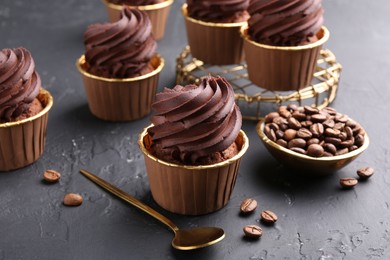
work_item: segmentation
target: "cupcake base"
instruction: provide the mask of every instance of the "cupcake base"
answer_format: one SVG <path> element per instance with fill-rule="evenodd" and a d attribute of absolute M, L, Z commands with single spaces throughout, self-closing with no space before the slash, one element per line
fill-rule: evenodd
<path fill-rule="evenodd" d="M 46 131 L 48 120 L 48 113 L 53 104 L 53 99 L 49 92 L 41 88 L 37 98 L 41 103 L 43 107 L 43 110 L 31 117 L 18 121 L 0 124 L 0 171 L 9 171 L 24 167 L 38 160 L 43 153 L 46 137 Z"/>
<path fill-rule="evenodd" d="M 144 154 L 146 168 L 152 195 L 155 201 L 162 207 L 170 212 L 187 215 L 200 215 L 210 213 L 220 209 L 226 205 L 229 201 L 235 185 L 241 158 L 246 151 L 249 145 L 248 139 L 242 130 L 235 141 L 239 149 L 239 153 L 232 158 L 223 162 L 211 165 L 191 166 L 169 163 L 161 160 L 152 155 L 150 149 L 152 144 L 152 140 L 146 129 L 140 134 L 139 141 L 140 148 Z"/>
<path fill-rule="evenodd" d="M 219 65 L 238 64 L 242 62 L 244 57 L 243 48 L 243 41 L 239 33 L 240 28 L 248 22 L 226 23 L 219 23 L 205 22 L 189 17 L 187 9 L 187 4 L 183 4 L 182 9 L 182 13 L 185 19 L 188 41 L 193 57 L 202 61 L 207 64 Z"/>
<path fill-rule="evenodd" d="M 323 26 L 317 35 L 318 41 L 307 45 L 287 47 L 266 45 L 258 43 L 250 39 L 248 32 L 248 26 L 241 27 L 241 35 L 244 40 L 244 50 L 246 58 L 249 79 L 255 84 L 265 89 L 273 91 L 282 91 L 299 90 L 310 85 L 312 81 L 316 66 L 317 59 L 323 44 L 329 39 L 329 31 Z"/>
<path fill-rule="evenodd" d="M 171 6 L 173 4 L 173 0 L 167 0 L 160 3 L 155 4 L 151 5 L 137 6 L 130 6 L 128 7 L 140 9 L 145 12 L 149 17 L 151 21 L 152 25 L 152 32 L 156 40 L 162 39 L 164 37 L 166 25 Z M 105 4 L 109 18 L 110 22 L 117 22 L 120 18 L 120 13 L 123 7 L 124 6 L 111 3 L 107 0 L 103 0 L 104 5 Z"/>
<path fill-rule="evenodd" d="M 151 105 L 156 92 L 159 76 L 164 64 L 164 59 L 157 55 L 154 56 L 151 61 L 154 71 L 144 75 L 132 78 L 127 78 L 121 79 L 98 77 L 87 72 L 85 68 L 85 58 L 83 54 L 78 60 L 76 65 L 82 76 L 90 110 L 92 114 L 101 119 L 109 121 L 129 121 L 138 119 L 147 115 L 151 110 Z"/>

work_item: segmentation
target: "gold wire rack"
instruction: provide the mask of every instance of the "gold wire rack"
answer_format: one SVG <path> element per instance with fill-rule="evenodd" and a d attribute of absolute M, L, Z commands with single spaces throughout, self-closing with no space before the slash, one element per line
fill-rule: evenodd
<path fill-rule="evenodd" d="M 335 55 L 329 50 L 325 49 L 321 50 L 320 55 L 317 61 L 317 65 L 312 84 L 298 91 L 286 91 L 282 92 L 266 90 L 254 84 L 248 79 L 248 75 L 245 63 L 239 64 L 219 66 L 202 63 L 202 61 L 192 57 L 189 45 L 182 50 L 177 58 L 176 65 L 176 84 L 199 84 L 200 78 L 209 74 L 214 76 L 218 75 L 227 79 L 234 89 L 236 102 L 239 106 L 244 119 L 253 120 L 259 120 L 269 112 L 274 110 L 279 106 L 294 103 L 301 106 L 306 105 L 314 106 L 321 108 L 329 105 L 336 98 L 340 75 L 342 68 L 341 64 L 337 63 Z"/>

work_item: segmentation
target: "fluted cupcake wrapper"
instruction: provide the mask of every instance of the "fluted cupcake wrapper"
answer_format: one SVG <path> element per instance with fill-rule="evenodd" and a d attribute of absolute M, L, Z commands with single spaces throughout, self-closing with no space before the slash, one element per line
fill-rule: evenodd
<path fill-rule="evenodd" d="M 240 28 L 247 23 L 246 22 L 232 23 L 217 23 L 205 22 L 188 17 L 187 4 L 183 4 L 182 8 L 182 12 L 185 19 L 188 42 L 193 57 L 202 61 L 207 64 L 219 65 L 238 64 L 243 60 L 243 40 L 240 36 Z"/>
<path fill-rule="evenodd" d="M 298 90 L 311 85 L 316 66 L 318 56 L 323 45 L 329 38 L 329 31 L 323 26 L 317 36 L 319 40 L 313 43 L 307 45 L 288 47 L 275 46 L 260 44 L 250 39 L 250 37 L 247 32 L 247 26 L 241 27 L 241 35 L 244 40 L 244 47 L 249 79 L 255 84 L 265 89 L 273 91 L 285 91 Z"/>
<path fill-rule="evenodd" d="M 226 205 L 229 201 L 234 188 L 241 159 L 249 145 L 248 139 L 244 132 L 241 130 L 236 140 L 236 142 L 240 150 L 238 154 L 232 158 L 223 162 L 211 165 L 193 166 L 180 165 L 167 162 L 160 160 L 151 154 L 150 148 L 152 140 L 145 129 L 140 135 L 139 144 L 144 156 L 149 183 L 152 195 L 155 201 L 163 208 L 171 212 L 186 215 L 200 215 L 210 213 L 220 209 Z"/>
<path fill-rule="evenodd" d="M 36 115 L 19 121 L 0 124 L 0 171 L 9 171 L 24 167 L 38 160 L 44 151 L 46 136 L 46 131 L 48 120 L 48 113 L 53 104 L 53 99 L 49 92 L 41 88 L 37 98 L 41 103 L 44 109 Z"/>
<path fill-rule="evenodd" d="M 171 6 L 174 1 L 172 0 L 166 0 L 166 1 L 159 3 L 151 5 L 139 6 L 128 6 L 131 8 L 136 8 L 141 10 L 145 12 L 149 17 L 151 21 L 152 27 L 152 32 L 156 40 L 162 39 L 164 37 L 166 26 L 167 21 Z M 111 3 L 107 0 L 102 0 L 106 7 L 109 19 L 112 22 L 117 22 L 120 18 L 120 13 L 124 5 L 119 5 Z"/>
<path fill-rule="evenodd" d="M 164 60 L 158 55 L 154 56 L 151 61 L 154 71 L 138 77 L 121 79 L 99 77 L 86 72 L 85 67 L 85 58 L 83 54 L 78 60 L 76 65 L 82 76 L 90 110 L 92 114 L 101 119 L 111 121 L 129 121 L 138 119 L 143 117 L 150 113 L 151 109 L 151 105 L 155 96 L 158 83 L 159 75 L 164 65 Z"/>

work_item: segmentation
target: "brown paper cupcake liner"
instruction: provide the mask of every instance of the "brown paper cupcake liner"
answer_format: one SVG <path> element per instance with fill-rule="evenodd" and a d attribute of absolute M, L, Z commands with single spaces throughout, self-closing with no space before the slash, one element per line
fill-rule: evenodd
<path fill-rule="evenodd" d="M 0 171 L 9 171 L 24 167 L 36 161 L 43 154 L 46 136 L 46 131 L 48 119 L 48 113 L 53 104 L 53 99 L 49 92 L 41 88 L 37 97 L 43 106 L 43 110 L 31 117 L 19 121 L 0 124 Z"/>
<path fill-rule="evenodd" d="M 153 139 L 147 134 L 147 127 L 140 135 L 139 140 L 139 144 L 144 156 L 149 183 L 152 195 L 155 201 L 163 208 L 171 212 L 186 215 L 200 215 L 210 213 L 222 208 L 229 202 L 236 180 L 241 159 L 248 148 L 249 144 L 248 138 L 242 130 L 236 140 L 236 142 L 240 150 L 238 154 L 232 158 L 223 162 L 211 165 L 191 166 L 174 164 L 166 162 L 157 158 L 151 154 L 150 147 Z"/>
<path fill-rule="evenodd" d="M 166 0 L 166 1 L 159 3 L 151 5 L 137 6 L 128 6 L 132 8 L 137 8 L 145 12 L 149 17 L 151 21 L 152 25 L 152 31 L 154 36 L 156 40 L 162 39 L 164 37 L 166 25 L 171 6 L 174 1 L 172 0 Z M 103 0 L 104 5 L 105 4 L 110 22 L 114 22 L 120 19 L 120 13 L 124 5 L 119 5 L 111 3 L 107 0 Z"/>
<path fill-rule="evenodd" d="M 155 96 L 158 83 L 159 75 L 164 65 L 164 59 L 157 55 L 152 58 L 151 63 L 155 70 L 139 77 L 119 79 L 99 77 L 86 72 L 85 67 L 85 58 L 83 54 L 78 60 L 76 65 L 82 76 L 90 110 L 92 114 L 101 119 L 111 121 L 129 121 L 138 119 L 143 117 L 150 113 L 151 109 L 151 105 Z"/>
<path fill-rule="evenodd" d="M 289 47 L 275 46 L 261 44 L 251 40 L 247 32 L 248 28 L 246 25 L 241 28 L 241 35 L 244 40 L 244 47 L 249 79 L 255 84 L 265 89 L 273 91 L 283 91 L 298 90 L 311 85 L 316 66 L 317 59 L 322 46 L 329 38 L 329 31 L 323 26 L 317 36 L 319 40 L 313 43 L 306 45 Z"/>
<path fill-rule="evenodd" d="M 248 22 L 228 23 L 214 23 L 197 20 L 188 16 L 187 4 L 183 4 L 182 8 L 182 12 L 185 19 L 188 41 L 191 51 L 192 56 L 202 61 L 207 64 L 219 65 L 238 64 L 243 60 L 243 40 L 240 36 L 240 28 Z"/>

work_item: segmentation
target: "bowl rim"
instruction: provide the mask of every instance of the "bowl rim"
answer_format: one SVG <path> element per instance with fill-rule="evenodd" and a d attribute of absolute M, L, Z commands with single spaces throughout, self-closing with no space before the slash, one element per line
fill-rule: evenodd
<path fill-rule="evenodd" d="M 265 119 L 263 118 L 258 122 L 256 126 L 256 130 L 262 141 L 266 144 L 280 151 L 288 154 L 292 156 L 297 157 L 304 160 L 311 161 L 320 161 L 327 162 L 343 160 L 351 158 L 356 156 L 363 152 L 365 150 L 366 150 L 369 145 L 369 138 L 367 134 L 368 133 L 365 133 L 363 145 L 359 147 L 359 148 L 355 150 L 342 155 L 339 155 L 327 157 L 313 157 L 295 152 L 276 143 L 269 139 L 265 134 L 263 130 L 265 125 Z"/>
<path fill-rule="evenodd" d="M 148 134 L 147 130 L 154 125 L 150 124 L 139 134 L 138 143 L 139 146 L 144 155 L 148 157 L 152 160 L 158 163 L 171 167 L 188 169 L 189 170 L 196 170 L 211 169 L 223 167 L 231 164 L 237 161 L 242 158 L 242 157 L 246 152 L 249 146 L 249 140 L 244 131 L 241 129 L 236 139 L 241 135 L 243 142 L 242 146 L 240 150 L 236 155 L 229 159 L 221 162 L 209 165 L 188 165 L 172 163 L 163 160 L 158 158 L 150 153 L 148 149 L 146 148 L 144 143 L 144 139 Z"/>

